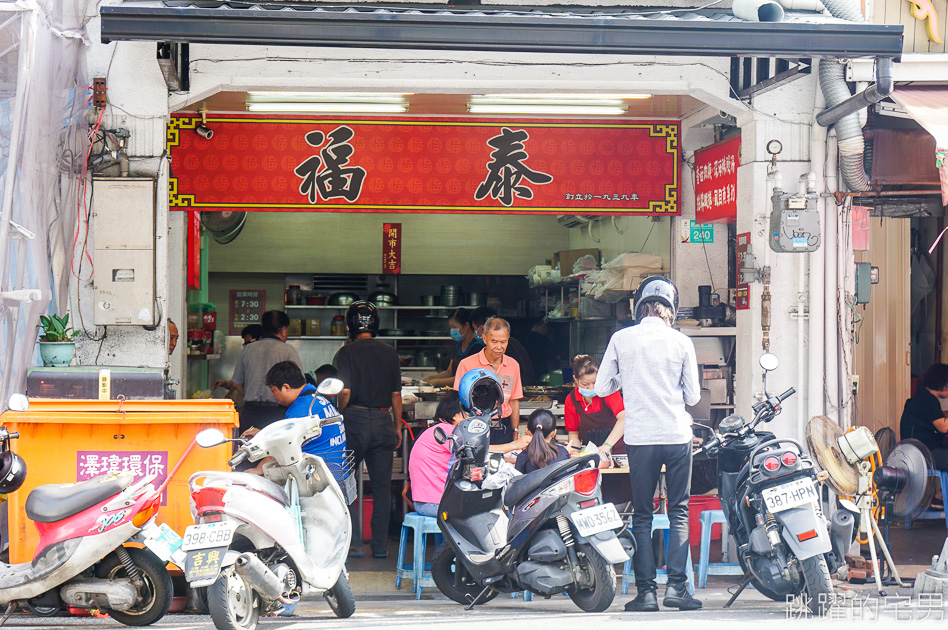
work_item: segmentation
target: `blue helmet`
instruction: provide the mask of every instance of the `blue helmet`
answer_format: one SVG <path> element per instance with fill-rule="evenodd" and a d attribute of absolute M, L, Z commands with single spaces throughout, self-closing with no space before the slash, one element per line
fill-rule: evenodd
<path fill-rule="evenodd" d="M 486 369 L 478 368 L 466 372 L 460 380 L 458 389 L 462 407 L 466 412 L 481 415 L 486 415 L 500 408 L 504 400 L 504 395 L 500 380 L 494 373 Z"/>

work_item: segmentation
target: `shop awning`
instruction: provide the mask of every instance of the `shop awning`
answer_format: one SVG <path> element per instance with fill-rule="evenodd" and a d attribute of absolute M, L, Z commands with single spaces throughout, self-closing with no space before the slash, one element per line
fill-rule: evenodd
<path fill-rule="evenodd" d="M 948 161 L 946 157 L 948 153 L 948 86 L 910 86 L 906 87 L 897 87 L 891 97 L 903 108 L 925 129 L 936 139 L 936 153 L 931 157 L 938 162 L 942 194 L 942 205 L 948 205 Z"/>
<path fill-rule="evenodd" d="M 649 13 L 602 9 L 568 10 L 537 8 L 463 10 L 445 6 L 383 7 L 360 5 L 287 5 L 273 2 L 129 2 L 101 8 L 101 41 L 135 41 L 442 50 L 562 53 L 795 58 L 800 57 L 901 57 L 903 26 L 852 23 L 812 13 L 788 13 L 788 20 L 778 23 L 745 23 L 726 12 L 699 12 L 684 10 Z"/>

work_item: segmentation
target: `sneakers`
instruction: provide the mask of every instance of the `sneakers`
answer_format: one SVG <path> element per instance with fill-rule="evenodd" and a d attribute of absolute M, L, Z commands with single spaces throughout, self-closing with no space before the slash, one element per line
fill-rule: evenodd
<path fill-rule="evenodd" d="M 659 608 L 655 591 L 647 590 L 645 591 L 640 591 L 636 597 L 625 604 L 625 611 L 632 612 L 657 612 Z"/>
<path fill-rule="evenodd" d="M 694 598 L 689 592 L 686 585 L 682 585 L 681 590 L 671 585 L 667 585 L 663 601 L 665 607 L 677 608 L 682 611 L 695 610 L 702 608 L 702 602 Z"/>

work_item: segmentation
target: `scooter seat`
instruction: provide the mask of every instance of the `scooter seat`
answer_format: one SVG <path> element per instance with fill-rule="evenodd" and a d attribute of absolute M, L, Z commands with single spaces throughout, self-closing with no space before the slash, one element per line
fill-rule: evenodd
<path fill-rule="evenodd" d="M 121 474 L 117 475 L 101 475 L 90 480 L 76 483 L 43 485 L 31 491 L 25 504 L 25 511 L 28 517 L 35 522 L 50 523 L 65 519 L 120 493 L 132 484 L 134 477 L 130 474 Z"/>
<path fill-rule="evenodd" d="M 504 505 L 509 508 L 517 505 L 537 490 L 588 467 L 590 462 L 599 460 L 598 454 L 578 457 L 543 468 L 532 472 L 517 479 L 507 487 L 504 497 Z"/>

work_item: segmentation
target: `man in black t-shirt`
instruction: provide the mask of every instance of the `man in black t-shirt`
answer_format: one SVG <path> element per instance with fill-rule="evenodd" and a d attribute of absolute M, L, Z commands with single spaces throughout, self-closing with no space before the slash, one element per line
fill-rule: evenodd
<path fill-rule="evenodd" d="M 948 364 L 934 364 L 926 370 L 919 383 L 918 391 L 906 401 L 900 423 L 900 439 L 915 439 L 923 443 L 931 452 L 936 469 L 948 471 L 948 449 L 944 448 L 943 441 L 948 430 L 948 419 L 942 409 L 940 400 L 948 397 Z"/>
<path fill-rule="evenodd" d="M 338 396 L 338 409 L 343 414 L 348 448 L 353 451 L 355 469 L 358 470 L 364 460 L 368 470 L 373 501 L 371 524 L 372 534 L 371 546 L 373 558 L 387 557 L 387 543 L 391 506 L 391 487 L 394 452 L 401 444 L 400 423 L 402 412 L 400 363 L 395 349 L 375 339 L 380 324 L 377 308 L 370 302 L 358 301 L 347 307 L 346 322 L 351 341 L 337 353 L 338 375 L 345 387 Z M 362 554 L 356 550 L 349 554 L 357 556 Z"/>

